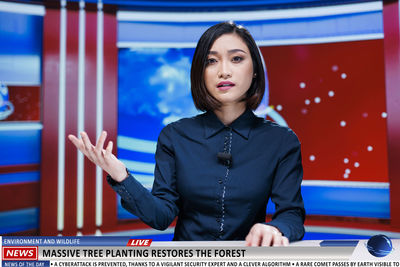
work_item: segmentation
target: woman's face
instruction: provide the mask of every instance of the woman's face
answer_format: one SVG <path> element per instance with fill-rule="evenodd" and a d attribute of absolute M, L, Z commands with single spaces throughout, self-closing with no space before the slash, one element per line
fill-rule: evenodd
<path fill-rule="evenodd" d="M 204 79 L 207 90 L 212 96 L 221 102 L 223 106 L 230 105 L 243 105 L 245 102 L 240 102 L 245 96 L 247 91 L 250 87 L 253 77 L 253 65 L 250 52 L 245 42 L 236 34 L 233 33 L 229 34 L 225 34 L 216 39 L 211 48 L 208 55 L 207 65 L 205 69 Z"/>

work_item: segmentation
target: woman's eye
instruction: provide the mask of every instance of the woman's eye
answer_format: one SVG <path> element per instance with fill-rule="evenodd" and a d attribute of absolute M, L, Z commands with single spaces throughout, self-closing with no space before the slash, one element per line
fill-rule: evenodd
<path fill-rule="evenodd" d="M 235 62 L 240 62 L 244 59 L 243 58 L 239 56 L 234 56 L 236 57 L 233 57 L 232 61 Z"/>
<path fill-rule="evenodd" d="M 216 59 L 212 58 L 208 58 L 210 59 L 207 59 L 207 65 L 213 64 L 216 63 Z"/>

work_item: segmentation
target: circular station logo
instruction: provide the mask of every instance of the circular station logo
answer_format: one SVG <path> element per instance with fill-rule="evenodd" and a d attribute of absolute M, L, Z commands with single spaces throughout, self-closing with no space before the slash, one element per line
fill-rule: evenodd
<path fill-rule="evenodd" d="M 381 235 L 376 235 L 371 237 L 368 241 L 366 245 L 367 248 L 370 254 L 376 257 L 384 257 L 391 253 L 393 250 L 393 246 L 391 240 L 387 236 L 380 234 Z"/>

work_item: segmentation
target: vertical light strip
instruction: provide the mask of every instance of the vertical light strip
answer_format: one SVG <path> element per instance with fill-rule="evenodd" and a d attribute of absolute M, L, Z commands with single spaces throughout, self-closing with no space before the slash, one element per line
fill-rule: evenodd
<path fill-rule="evenodd" d="M 79 4 L 80 8 L 79 13 L 79 39 L 78 62 L 78 107 L 77 136 L 79 136 L 80 132 L 84 131 L 84 118 L 85 88 L 85 26 L 86 22 L 85 11 L 85 2 L 81 0 Z M 77 229 L 83 229 L 84 205 L 84 158 L 83 154 L 79 151 L 77 151 L 77 223 Z"/>
<path fill-rule="evenodd" d="M 101 0 L 98 2 L 97 23 L 97 71 L 96 110 L 96 135 L 98 139 L 103 129 L 103 76 L 104 72 L 103 65 L 103 34 L 104 30 L 103 11 L 103 5 Z M 96 169 L 96 226 L 99 227 L 102 225 L 102 202 L 103 172 L 98 166 Z"/>
<path fill-rule="evenodd" d="M 58 127 L 58 199 L 57 222 L 57 227 L 58 231 L 62 231 L 64 228 L 64 209 L 65 165 L 65 114 L 66 106 L 65 102 L 66 94 L 66 31 L 67 27 L 66 6 L 66 0 L 60 0 L 61 5 L 60 14 L 60 49 L 59 72 L 59 104 Z"/>

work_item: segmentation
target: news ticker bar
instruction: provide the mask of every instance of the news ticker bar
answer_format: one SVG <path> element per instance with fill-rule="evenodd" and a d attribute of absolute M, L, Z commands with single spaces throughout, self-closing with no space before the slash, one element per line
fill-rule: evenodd
<path fill-rule="evenodd" d="M 264 266 L 273 267 L 283 266 L 292 267 L 400 267 L 400 240 L 393 240 L 393 251 L 383 259 L 374 257 L 368 252 L 364 241 L 359 241 L 356 246 L 336 246 L 320 247 L 320 241 L 302 241 L 288 247 L 246 247 L 243 242 L 228 241 L 220 242 L 154 242 L 150 239 L 136 239 L 129 237 L 96 237 L 82 236 L 80 237 L 0 237 L 2 266 L 9 267 L 42 267 L 46 266 L 59 267 L 73 267 L 77 266 L 98 267 L 174 267 L 178 266 L 187 267 L 223 267 L 227 266 L 240 267 L 260 267 Z M 341 265 L 336 263 L 361 260 L 372 262 L 384 262 L 390 265 Z M 319 265 L 308 264 L 296 265 L 300 261 L 320 261 Z M 231 265 L 235 262 L 242 262 L 242 265 Z M 134 263 L 141 263 L 142 265 L 131 265 Z M 333 262 L 328 264 L 322 262 Z M 89 265 L 84 265 L 85 261 Z"/>

